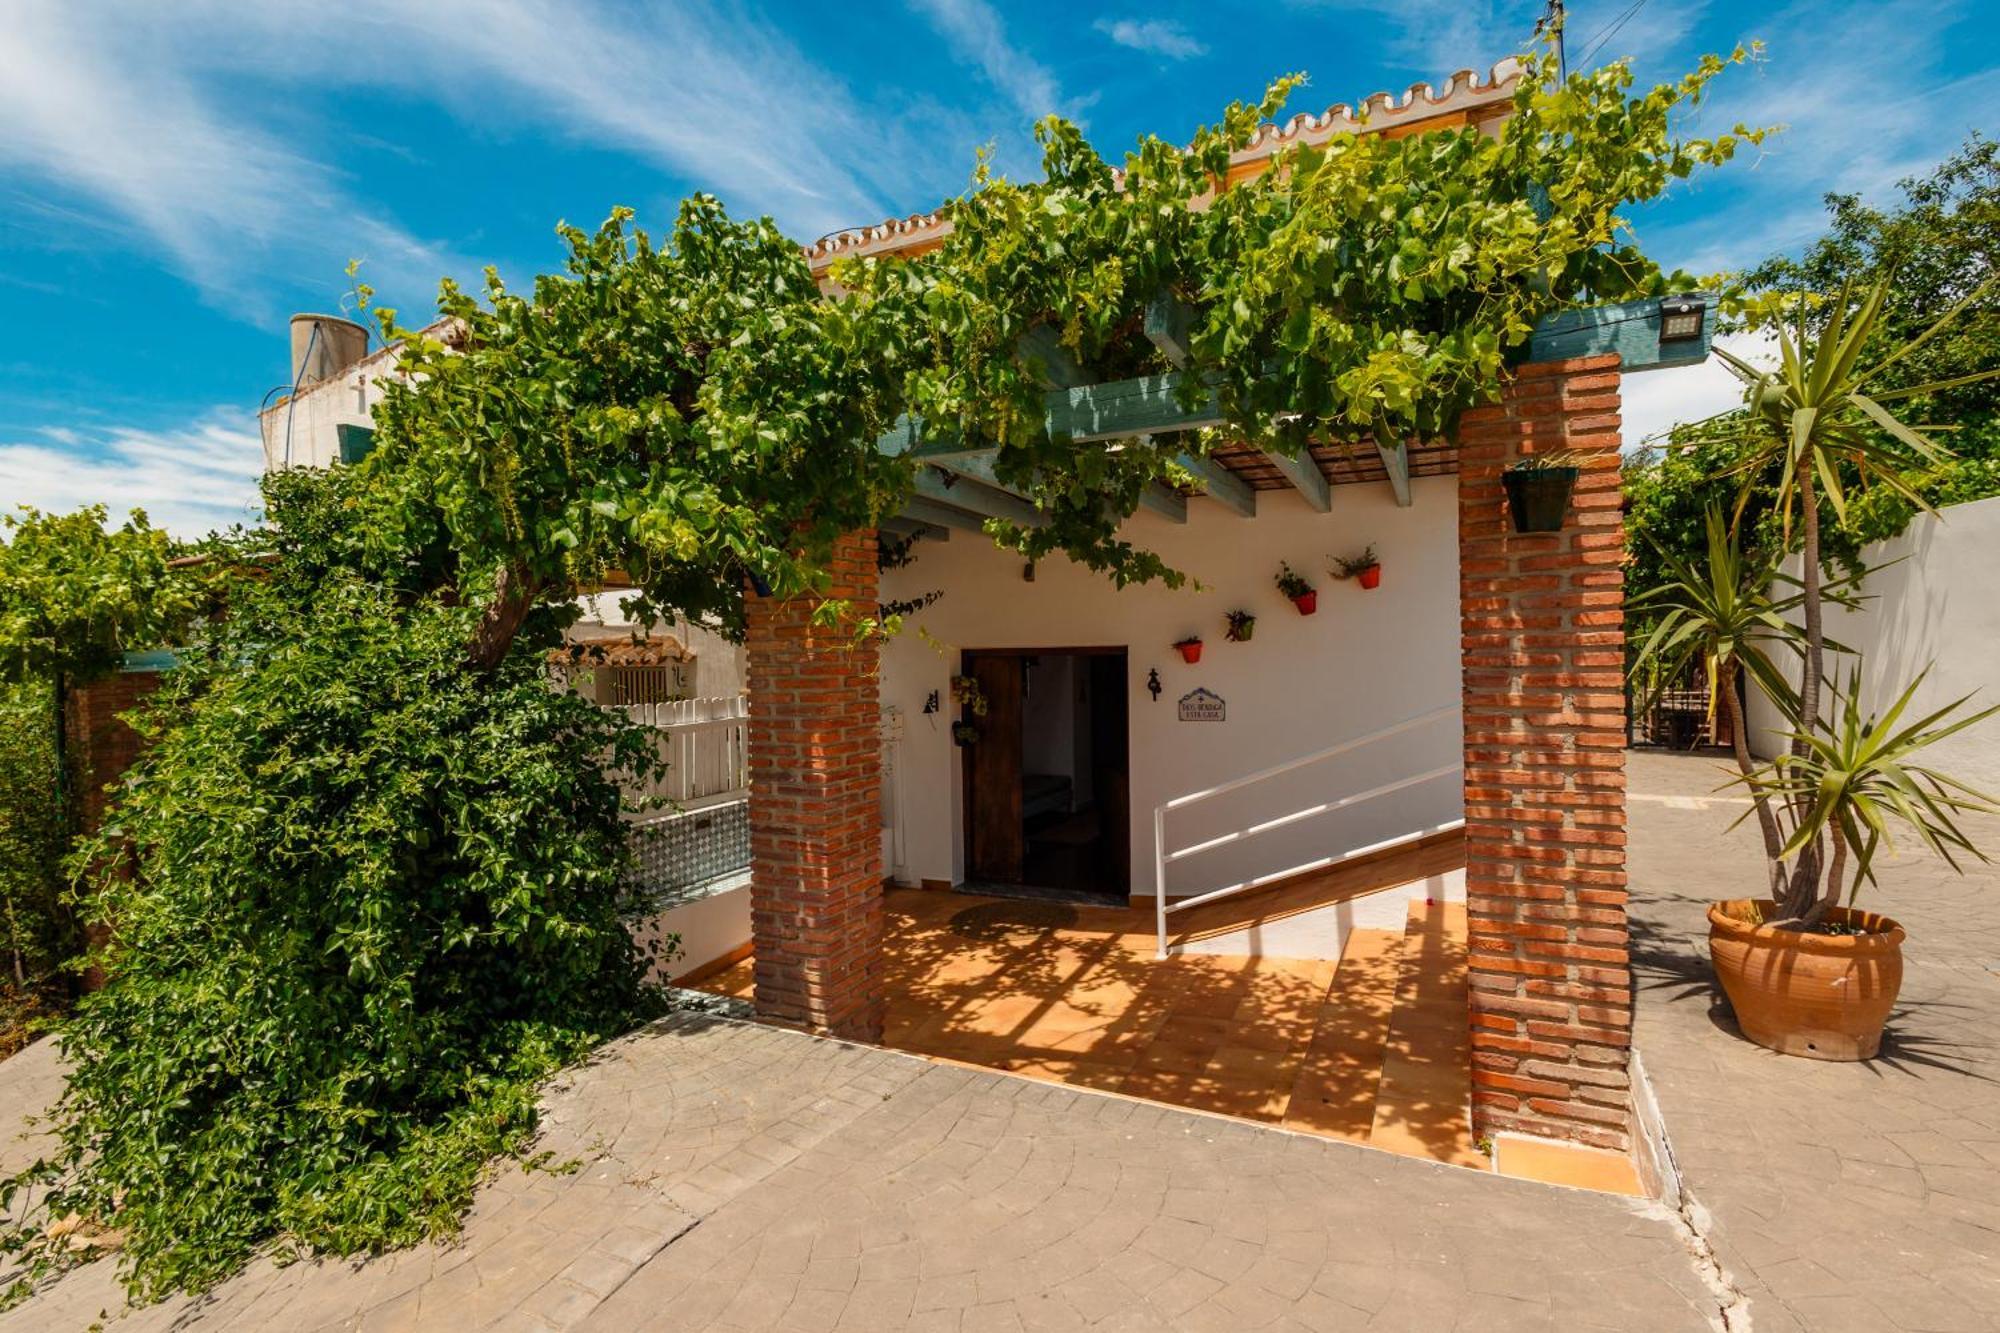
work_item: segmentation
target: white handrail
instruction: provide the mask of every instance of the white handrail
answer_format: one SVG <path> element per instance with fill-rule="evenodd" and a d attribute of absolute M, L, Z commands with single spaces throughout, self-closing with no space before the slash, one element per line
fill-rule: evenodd
<path fill-rule="evenodd" d="M 1322 802 L 1171 852 L 1166 849 L 1165 822 L 1166 813 L 1278 776 L 1458 714 L 1456 702 L 1247 775 L 1158 804 L 1153 811 L 1154 880 L 1158 959 L 1168 958 L 1167 914 L 1276 882 L 1290 876 L 1324 868 L 1463 826 L 1459 819 L 1209 891 L 1169 904 L 1166 898 L 1166 866 L 1171 862 L 1316 816 L 1352 806 L 1463 770 L 1461 760 L 1329 801 Z"/>

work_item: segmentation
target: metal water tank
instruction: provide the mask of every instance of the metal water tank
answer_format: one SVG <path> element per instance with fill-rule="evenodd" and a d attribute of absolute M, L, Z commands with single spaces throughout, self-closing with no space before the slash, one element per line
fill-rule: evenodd
<path fill-rule="evenodd" d="M 322 314 L 296 314 L 290 320 L 290 343 L 293 381 L 301 389 L 332 379 L 364 358 L 368 352 L 369 331 L 364 325 L 342 317 Z"/>

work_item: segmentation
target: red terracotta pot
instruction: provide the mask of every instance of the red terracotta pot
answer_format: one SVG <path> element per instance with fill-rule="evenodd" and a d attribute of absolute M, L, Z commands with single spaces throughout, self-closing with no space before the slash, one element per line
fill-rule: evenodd
<path fill-rule="evenodd" d="M 1373 565 L 1364 569 L 1359 573 L 1358 578 L 1360 585 L 1363 589 L 1373 589 L 1379 586 L 1381 579 L 1381 569 L 1379 565 Z"/>
<path fill-rule="evenodd" d="M 1191 665 L 1199 663 L 1202 652 L 1202 642 L 1194 640 L 1194 642 L 1175 645 L 1183 657 L 1184 662 Z"/>
<path fill-rule="evenodd" d="M 1745 899 L 1713 903 L 1709 910 L 1711 959 L 1745 1037 L 1780 1053 L 1825 1060 L 1867 1060 L 1878 1053 L 1884 1026 L 1899 992 L 1903 971 L 1901 948 L 1906 932 L 1890 918 L 1852 909 L 1832 908 L 1826 920 L 1860 929 L 1861 934 L 1835 936 L 1784 930 L 1760 923 L 1770 906 Z"/>
<path fill-rule="evenodd" d="M 1317 591 L 1315 590 L 1301 595 L 1293 599 L 1295 605 L 1301 615 L 1311 615 L 1315 613 L 1317 605 Z"/>

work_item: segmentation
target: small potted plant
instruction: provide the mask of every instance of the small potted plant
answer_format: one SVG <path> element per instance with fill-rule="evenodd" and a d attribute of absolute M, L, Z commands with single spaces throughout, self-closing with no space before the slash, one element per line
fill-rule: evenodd
<path fill-rule="evenodd" d="M 1227 629 L 1226 636 L 1229 641 L 1241 643 L 1250 641 L 1253 635 L 1256 618 L 1254 614 L 1243 610 L 1233 610 L 1227 614 Z"/>
<path fill-rule="evenodd" d="M 1513 525 L 1517 533 L 1555 532 L 1561 530 L 1575 482 L 1580 473 L 1579 455 L 1571 450 L 1528 455 L 1512 463 L 1502 472 L 1501 479 L 1507 493 Z"/>
<path fill-rule="evenodd" d="M 1329 570 L 1337 578 L 1344 580 L 1356 579 L 1363 589 L 1373 589 L 1379 586 L 1381 575 L 1380 563 L 1372 543 L 1358 556 L 1350 557 L 1330 556 Z"/>
<path fill-rule="evenodd" d="M 976 725 L 968 721 L 962 720 L 953 724 L 951 732 L 955 744 L 961 747 L 971 746 L 978 740 L 979 733 Z"/>
<path fill-rule="evenodd" d="M 1292 569 L 1288 562 L 1281 562 L 1281 568 L 1276 577 L 1276 585 L 1281 594 L 1291 600 L 1301 615 L 1311 615 L 1316 611 L 1317 601 L 1316 589 Z"/>
<path fill-rule="evenodd" d="M 1185 663 L 1192 665 L 1200 661 L 1203 645 L 1202 639 L 1197 636 L 1189 636 L 1175 642 L 1173 646 L 1181 655 Z"/>
<path fill-rule="evenodd" d="M 977 678 L 969 675 L 954 675 L 951 680 L 952 698 L 964 708 L 965 717 L 984 717 L 988 711 L 988 704 Z"/>

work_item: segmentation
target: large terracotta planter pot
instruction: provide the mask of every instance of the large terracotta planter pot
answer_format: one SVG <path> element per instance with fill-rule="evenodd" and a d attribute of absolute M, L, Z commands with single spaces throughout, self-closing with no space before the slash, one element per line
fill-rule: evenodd
<path fill-rule="evenodd" d="M 1903 973 L 1901 947 L 1906 933 L 1893 919 L 1841 907 L 1828 910 L 1827 921 L 1859 927 L 1865 934 L 1831 935 L 1785 930 L 1759 924 L 1769 905 L 1742 899 L 1715 903 L 1709 908 L 1711 954 L 1718 977 L 1746 1037 L 1780 1053 L 1827 1060 L 1865 1060 L 1878 1053 L 1884 1025 L 1899 992 Z"/>

